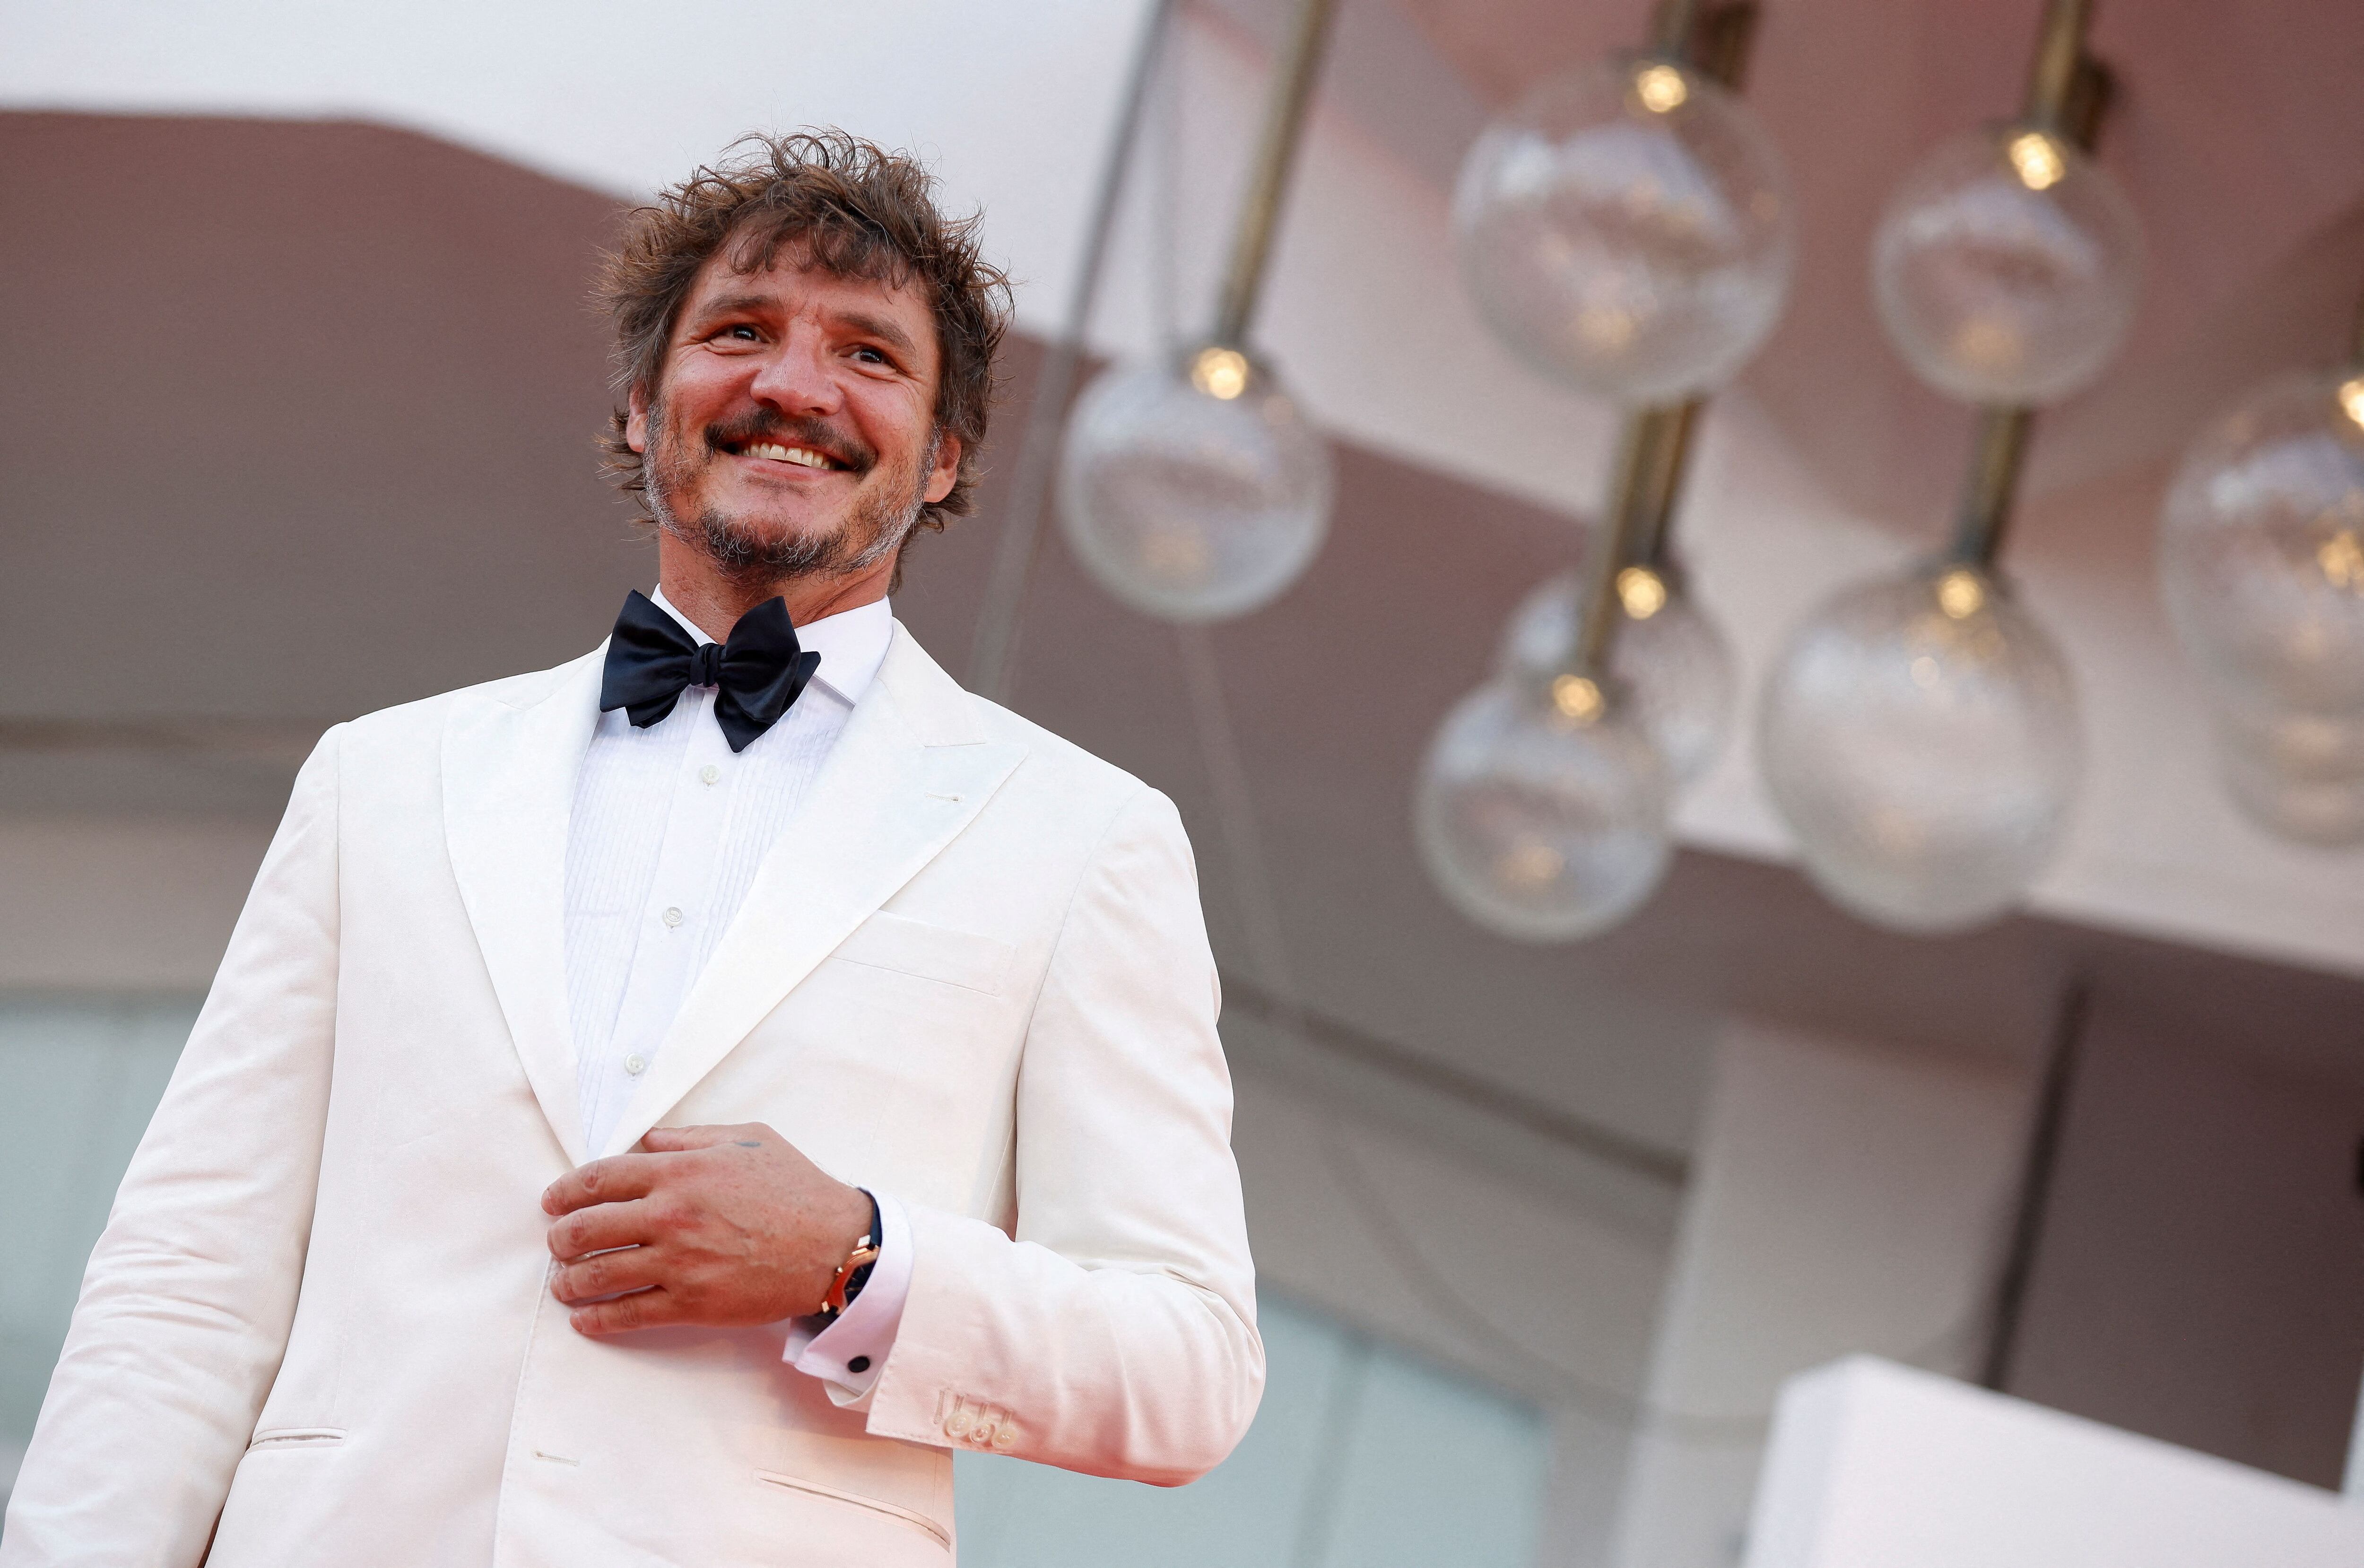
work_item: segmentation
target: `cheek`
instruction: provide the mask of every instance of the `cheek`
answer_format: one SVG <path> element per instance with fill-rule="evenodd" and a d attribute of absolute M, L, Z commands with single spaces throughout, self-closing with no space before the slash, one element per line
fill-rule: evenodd
<path fill-rule="evenodd" d="M 685 438 L 694 436 L 717 420 L 735 404 L 745 402 L 744 375 L 736 375 L 724 367 L 692 362 L 677 367 L 666 382 L 663 403 L 656 415 L 663 420 L 663 433 Z"/>
<path fill-rule="evenodd" d="M 863 439 L 896 468 L 909 469 L 923 463 L 929 458 L 929 438 L 932 426 L 931 409 L 896 391 L 865 386 L 847 396 L 847 410 Z"/>

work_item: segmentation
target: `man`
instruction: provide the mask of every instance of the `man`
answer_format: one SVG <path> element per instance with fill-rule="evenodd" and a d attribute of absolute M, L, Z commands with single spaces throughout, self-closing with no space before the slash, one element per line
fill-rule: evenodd
<path fill-rule="evenodd" d="M 1253 1418 L 1263 1379 L 1209 955 L 1184 832 L 1160 794 L 957 687 L 889 617 L 886 595 L 911 532 L 967 510 L 1004 314 L 1002 284 L 910 161 L 834 132 L 765 142 L 638 212 L 607 280 L 628 398 L 610 450 L 656 525 L 659 593 L 631 599 L 608 644 L 571 664 L 373 715 L 331 729 L 306 765 L 204 1010 L 98 1244 L 0 1543 L 4 1568 L 41 1565 L 936 1564 L 952 1551 L 952 1447 L 1175 1485 L 1218 1463 Z"/>

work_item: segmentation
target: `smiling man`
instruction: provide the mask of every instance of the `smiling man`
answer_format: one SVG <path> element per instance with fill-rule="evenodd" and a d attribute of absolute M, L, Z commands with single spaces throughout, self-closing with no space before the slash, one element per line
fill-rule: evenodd
<path fill-rule="evenodd" d="M 571 663 L 340 724 L 307 761 L 206 1006 L 102 1237 L 10 1507 L 0 1565 L 253 1565 L 944 1564 L 953 1545 L 950 1450 L 964 1447 L 1168 1485 L 1218 1463 L 1252 1419 L 1264 1383 L 1210 957 L 1182 828 L 1159 793 L 956 686 L 891 617 L 887 597 L 911 535 L 968 511 L 1007 308 L 1003 283 L 911 161 L 828 132 L 761 141 L 636 213 L 605 280 L 626 399 L 608 444 L 621 483 L 644 499 L 657 546 L 657 592 L 631 595 L 607 643 Z"/>

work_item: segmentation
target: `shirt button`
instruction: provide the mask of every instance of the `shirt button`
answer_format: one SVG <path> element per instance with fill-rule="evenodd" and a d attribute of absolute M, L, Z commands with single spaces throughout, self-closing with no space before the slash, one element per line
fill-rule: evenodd
<path fill-rule="evenodd" d="M 709 785 L 716 784 L 720 776 L 720 770 L 716 764 L 708 763 L 700 769 L 698 775 L 701 782 Z"/>
<path fill-rule="evenodd" d="M 662 920 L 668 928 L 678 928 L 683 922 L 685 917 L 683 910 L 677 906 L 669 906 L 663 912 Z"/>
<path fill-rule="evenodd" d="M 647 1066 L 646 1058 L 637 1053 L 627 1055 L 622 1064 L 629 1074 L 636 1076 L 643 1073 Z"/>

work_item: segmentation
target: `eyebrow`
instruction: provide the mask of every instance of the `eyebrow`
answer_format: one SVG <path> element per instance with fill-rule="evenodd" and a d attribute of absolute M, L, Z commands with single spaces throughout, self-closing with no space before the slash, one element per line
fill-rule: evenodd
<path fill-rule="evenodd" d="M 835 312 L 834 319 L 857 333 L 876 338 L 906 356 L 917 356 L 917 347 L 908 333 L 888 318 L 862 311 Z M 701 323 L 717 317 L 742 314 L 759 314 L 778 310 L 781 302 L 775 295 L 756 293 L 742 293 L 712 299 L 697 311 L 692 319 Z"/>
<path fill-rule="evenodd" d="M 694 319 L 701 321 L 722 316 L 756 313 L 776 308 L 778 302 L 771 295 L 747 293 L 719 297 L 707 302 L 695 315 Z"/>

